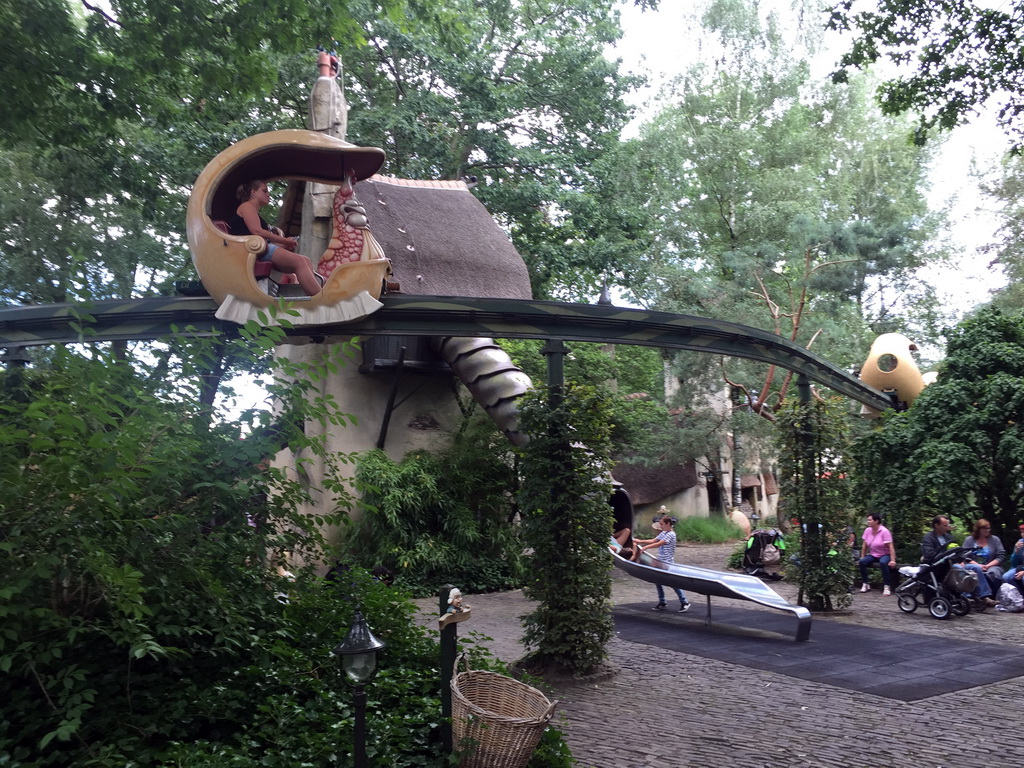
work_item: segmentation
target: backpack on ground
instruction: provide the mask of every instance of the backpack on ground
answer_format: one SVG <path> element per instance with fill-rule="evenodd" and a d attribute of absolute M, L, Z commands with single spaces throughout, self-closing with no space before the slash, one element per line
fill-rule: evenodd
<path fill-rule="evenodd" d="M 1024 594 L 1013 584 L 1005 583 L 1000 586 L 997 599 L 996 611 L 1016 613 L 1024 612 Z"/>
<path fill-rule="evenodd" d="M 761 557 L 763 565 L 768 566 L 777 565 L 781 559 L 781 555 L 778 548 L 773 544 L 770 543 L 765 545 L 762 549 Z"/>

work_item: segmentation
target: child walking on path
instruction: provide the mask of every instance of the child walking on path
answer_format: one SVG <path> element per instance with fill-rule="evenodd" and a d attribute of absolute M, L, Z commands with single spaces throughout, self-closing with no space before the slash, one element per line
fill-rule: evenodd
<path fill-rule="evenodd" d="M 675 522 L 672 517 L 665 515 L 660 519 L 661 531 L 654 539 L 642 540 L 634 540 L 638 554 L 657 546 L 658 548 L 657 560 L 667 564 L 673 564 L 677 538 L 673 528 Z M 658 596 L 658 603 L 652 610 L 665 611 L 667 606 L 663 585 L 659 583 L 656 587 Z M 676 587 L 674 590 L 680 602 L 679 613 L 689 611 L 690 604 L 682 590 Z"/>

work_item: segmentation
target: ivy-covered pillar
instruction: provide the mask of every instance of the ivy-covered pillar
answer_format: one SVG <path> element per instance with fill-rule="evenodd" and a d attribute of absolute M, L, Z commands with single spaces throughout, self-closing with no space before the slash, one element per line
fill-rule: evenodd
<path fill-rule="evenodd" d="M 817 466 L 815 446 L 815 436 L 816 426 L 813 414 L 810 381 L 801 373 L 797 383 L 801 414 L 797 424 L 799 434 L 800 456 L 800 491 L 802 498 L 801 511 L 799 517 L 802 536 L 801 559 L 806 569 L 820 569 L 823 562 L 822 524 L 818 513 L 817 494 Z"/>
<path fill-rule="evenodd" d="M 845 462 L 848 445 L 847 409 L 842 401 L 826 401 L 812 398 L 810 384 L 804 376 L 798 378 L 799 402 L 787 404 L 779 413 L 780 462 L 783 497 L 792 516 L 797 518 L 801 538 L 798 559 L 791 574 L 800 585 L 800 602 L 815 610 L 831 610 L 844 607 L 851 601 L 848 591 L 853 575 L 853 563 L 847 543 L 848 527 L 851 517 L 849 486 Z"/>
<path fill-rule="evenodd" d="M 553 339 L 542 350 L 548 357 L 547 391 L 529 392 L 520 402 L 521 429 L 531 438 L 522 449 L 520 469 L 522 477 L 520 504 L 524 544 L 532 553 L 523 593 L 538 604 L 533 612 L 524 618 L 524 641 L 530 651 L 525 662 L 530 672 L 581 675 L 593 673 L 606 657 L 605 646 L 614 633 L 610 610 L 611 582 L 608 546 L 612 525 L 610 468 L 610 414 L 606 397 L 593 388 L 564 382 L 562 365 L 567 350 L 561 340 Z"/>
<path fill-rule="evenodd" d="M 552 410 L 556 410 L 561 404 L 564 391 L 564 358 L 568 350 L 562 339 L 549 339 L 541 351 L 547 358 L 547 383 L 549 394 L 549 404 Z"/>

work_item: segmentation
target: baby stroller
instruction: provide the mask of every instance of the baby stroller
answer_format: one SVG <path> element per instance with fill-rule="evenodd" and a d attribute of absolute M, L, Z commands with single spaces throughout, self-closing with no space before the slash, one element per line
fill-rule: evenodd
<path fill-rule="evenodd" d="M 972 610 L 972 600 L 966 596 L 977 588 L 977 576 L 974 572 L 952 567 L 967 560 L 975 550 L 971 548 L 958 547 L 942 552 L 933 562 L 919 566 L 904 566 L 899 572 L 907 577 L 896 589 L 898 607 L 903 612 L 912 613 L 920 606 L 927 606 L 932 618 L 947 619 L 950 615 L 965 616 Z M 975 606 L 975 610 L 984 611 L 984 604 Z"/>
<path fill-rule="evenodd" d="M 743 571 L 748 574 L 773 580 L 781 580 L 782 576 L 767 570 L 766 566 L 775 566 L 780 563 L 782 550 L 786 549 L 782 534 L 774 529 L 757 529 L 751 533 L 747 540 L 742 563 Z"/>

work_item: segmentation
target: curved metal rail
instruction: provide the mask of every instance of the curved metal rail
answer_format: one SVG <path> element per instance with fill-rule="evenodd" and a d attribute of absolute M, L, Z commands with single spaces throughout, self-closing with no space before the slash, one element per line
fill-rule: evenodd
<path fill-rule="evenodd" d="M 290 328 L 288 334 L 292 343 L 319 342 L 358 335 L 440 336 L 509 338 L 550 338 L 601 343 L 632 344 L 735 356 L 781 366 L 865 405 L 881 410 L 892 407 L 892 398 L 800 346 L 765 331 L 725 321 L 660 312 L 604 306 L 521 300 L 387 295 L 381 298 L 385 306 L 374 314 L 351 323 Z M 57 343 L 153 339 L 183 331 L 196 336 L 234 333 L 238 326 L 215 318 L 216 304 L 208 297 L 170 297 L 73 305 L 63 304 L 0 309 L 0 347 L 16 348 Z"/>
<path fill-rule="evenodd" d="M 807 608 L 792 605 L 757 577 L 741 574 L 735 574 L 679 564 L 667 564 L 656 560 L 645 554 L 641 556 L 644 562 L 634 562 L 621 557 L 614 546 L 610 546 L 614 565 L 632 577 L 671 588 L 677 588 L 703 594 L 708 597 L 706 621 L 711 621 L 710 600 L 712 596 L 750 601 L 774 609 L 792 613 L 798 621 L 795 641 L 801 642 L 809 639 L 812 616 Z"/>

